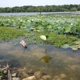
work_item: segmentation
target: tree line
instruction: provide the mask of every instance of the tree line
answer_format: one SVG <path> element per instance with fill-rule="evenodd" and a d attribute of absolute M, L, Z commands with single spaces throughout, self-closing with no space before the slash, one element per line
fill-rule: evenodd
<path fill-rule="evenodd" d="M 5 8 L 1 7 L 0 8 L 0 13 L 13 12 L 62 12 L 75 11 L 80 11 L 80 5 L 73 4 L 75 5 L 71 4 L 69 5 L 52 5 L 38 6 L 24 6 L 18 7 L 20 6 L 10 7 L 3 7 Z"/>

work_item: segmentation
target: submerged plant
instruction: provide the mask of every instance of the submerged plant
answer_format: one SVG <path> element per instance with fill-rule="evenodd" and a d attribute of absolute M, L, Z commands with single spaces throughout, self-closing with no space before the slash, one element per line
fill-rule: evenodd
<path fill-rule="evenodd" d="M 51 61 L 52 57 L 48 56 L 45 56 L 39 59 L 45 63 L 49 63 Z"/>

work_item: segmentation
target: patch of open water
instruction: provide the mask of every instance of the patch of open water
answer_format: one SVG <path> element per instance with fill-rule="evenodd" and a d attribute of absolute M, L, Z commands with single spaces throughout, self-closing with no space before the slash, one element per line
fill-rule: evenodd
<path fill-rule="evenodd" d="M 4 64 L 6 65 L 7 62 L 9 63 L 11 67 L 25 67 L 29 70 L 31 70 L 35 71 L 39 70 L 52 76 L 52 77 L 56 76 L 60 76 L 61 74 L 65 74 L 66 76 L 67 77 L 63 80 L 80 80 L 80 50 L 78 50 L 74 52 L 70 49 L 67 49 L 57 48 L 52 45 L 47 45 L 47 53 L 45 53 L 45 45 L 41 44 L 30 44 L 26 45 L 29 47 L 26 49 L 19 44 L 19 43 L 15 45 L 14 46 L 14 42 L 10 42 L 12 41 L 8 42 L 4 42 L 0 43 L 0 65 L 4 63 L 3 62 L 3 61 L 7 61 Z M 47 63 L 46 60 L 48 58 L 44 59 L 42 58 L 46 56 L 51 57 L 51 58 Z"/>

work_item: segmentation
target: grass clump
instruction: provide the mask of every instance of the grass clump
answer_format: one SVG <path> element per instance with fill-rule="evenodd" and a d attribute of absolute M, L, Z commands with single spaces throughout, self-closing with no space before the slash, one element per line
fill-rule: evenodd
<path fill-rule="evenodd" d="M 7 41 L 11 39 L 17 38 L 23 36 L 25 36 L 23 35 L 27 32 L 24 30 L 19 29 L 8 27 L 0 27 L 0 41 Z"/>

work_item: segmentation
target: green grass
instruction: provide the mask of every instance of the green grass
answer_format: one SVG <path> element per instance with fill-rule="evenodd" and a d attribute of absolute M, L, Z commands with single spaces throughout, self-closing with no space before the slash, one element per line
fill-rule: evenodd
<path fill-rule="evenodd" d="M 26 31 L 19 29 L 8 27 L 0 27 L 0 41 L 8 41 L 12 39 L 17 38 L 21 36 L 25 36 L 23 35 L 27 32 Z"/>

